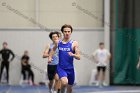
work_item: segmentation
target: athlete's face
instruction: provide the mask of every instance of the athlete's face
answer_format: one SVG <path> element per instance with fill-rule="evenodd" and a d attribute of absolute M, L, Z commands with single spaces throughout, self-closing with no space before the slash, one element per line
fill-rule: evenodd
<path fill-rule="evenodd" d="M 65 39 L 69 39 L 71 35 L 72 32 L 70 28 L 67 27 L 67 28 L 62 29 L 64 30 L 63 33 Z"/>
<path fill-rule="evenodd" d="M 24 55 L 28 55 L 28 51 L 26 51 L 25 50 Z"/>
<path fill-rule="evenodd" d="M 7 44 L 3 44 L 3 48 L 7 48 Z"/>
<path fill-rule="evenodd" d="M 52 40 L 53 42 L 59 40 L 59 38 L 57 34 L 53 34 L 52 36 Z"/>
<path fill-rule="evenodd" d="M 100 49 L 104 49 L 104 45 L 100 45 Z"/>

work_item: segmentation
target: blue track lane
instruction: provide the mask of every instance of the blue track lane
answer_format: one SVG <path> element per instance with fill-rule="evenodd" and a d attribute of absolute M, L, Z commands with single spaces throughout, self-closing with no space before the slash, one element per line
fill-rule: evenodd
<path fill-rule="evenodd" d="M 135 87 L 137 86 L 115 86 L 103 87 L 101 88 L 93 86 L 74 86 L 73 89 L 74 87 L 73 93 L 94 93 L 98 92 L 99 93 L 101 92 L 108 93 L 104 91 L 111 91 L 109 92 L 114 91 L 131 91 L 135 90 L 140 91 L 140 90 L 139 86 Z M 49 93 L 48 88 L 45 86 L 11 86 L 3 85 L 5 86 L 0 86 L 0 93 Z M 126 92 L 117 92 L 120 93 L 128 93 Z M 140 92 L 132 92 L 135 93 L 140 93 Z"/>

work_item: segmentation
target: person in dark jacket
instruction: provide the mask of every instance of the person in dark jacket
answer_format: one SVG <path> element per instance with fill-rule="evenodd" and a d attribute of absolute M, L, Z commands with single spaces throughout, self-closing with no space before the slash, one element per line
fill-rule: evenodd
<path fill-rule="evenodd" d="M 8 84 L 9 82 L 9 64 L 11 60 L 12 62 L 15 56 L 13 52 L 11 52 L 13 51 L 8 48 L 8 43 L 7 42 L 3 42 L 3 49 L 0 50 L 1 60 L 0 74 L 0 81 L 1 83 L 2 72 L 3 74 L 4 67 L 6 67 L 6 71 L 7 77 L 6 76 L 7 82 Z M 12 57 L 10 60 L 10 56 L 12 55 Z"/>
<path fill-rule="evenodd" d="M 23 79 L 24 81 L 28 80 L 28 83 L 31 77 L 32 84 L 30 85 L 35 85 L 34 82 L 34 74 L 31 68 L 31 65 L 29 63 L 30 58 L 28 54 L 28 53 L 27 49 L 25 52 L 24 50 L 24 53 L 21 59 L 21 63 L 22 69 L 21 71 L 23 75 Z M 28 74 L 25 73 L 28 72 Z"/>

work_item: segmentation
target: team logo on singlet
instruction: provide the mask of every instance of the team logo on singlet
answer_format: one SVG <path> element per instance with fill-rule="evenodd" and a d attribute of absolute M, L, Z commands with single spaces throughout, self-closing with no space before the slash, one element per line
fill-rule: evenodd
<path fill-rule="evenodd" d="M 70 51 L 70 48 L 65 48 L 59 47 L 59 50 L 64 51 Z"/>

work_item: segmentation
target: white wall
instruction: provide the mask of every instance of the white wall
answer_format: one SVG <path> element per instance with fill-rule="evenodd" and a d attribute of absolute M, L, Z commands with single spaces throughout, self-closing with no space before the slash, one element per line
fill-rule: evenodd
<path fill-rule="evenodd" d="M 99 27 L 103 26 L 102 20 L 103 18 L 103 0 L 0 0 L 0 20 L 1 20 L 0 24 L 0 28 L 11 28 L 15 27 L 20 28 L 32 27 L 36 27 L 36 24 L 28 20 L 33 19 L 43 25 L 49 28 L 52 28 L 59 27 L 63 24 L 68 23 L 66 24 L 70 24 L 76 27 L 86 27 L 90 28 L 95 27 Z"/>
<path fill-rule="evenodd" d="M 1 0 L 0 3 L 0 21 L 1 19 L 0 26 L 2 28 L 8 28 L 19 27 L 17 28 L 22 27 L 20 28 L 29 27 L 34 27 L 35 24 L 34 24 L 29 21 L 28 20 L 28 19 L 23 17 L 23 16 L 27 16 L 28 18 L 32 18 L 31 17 L 35 19 L 35 0 Z"/>
<path fill-rule="evenodd" d="M 98 18 L 103 20 L 103 0 L 39 0 L 40 5 L 39 6 L 39 22 L 44 25 L 50 28 L 59 27 L 63 24 L 67 23 L 72 25 L 76 27 L 86 27 L 90 28 L 95 27 L 100 27 L 102 26 L 102 22 L 101 20 L 99 21 Z M 94 16 L 99 17 L 97 18 Z"/>
<path fill-rule="evenodd" d="M 31 62 L 41 69 L 43 70 L 46 68 L 47 64 L 47 59 L 43 59 L 42 57 L 42 53 L 47 43 L 50 42 L 48 35 L 49 33 L 50 32 L 38 30 L 40 31 L 35 31 L 31 30 L 27 31 L 21 30 L 23 31 L 19 31 L 17 29 L 9 31 L 11 30 L 6 31 L 4 30 L 0 30 L 0 44 L 2 45 L 3 40 L 4 41 L 7 41 L 9 45 L 9 49 L 10 47 L 16 55 L 20 56 L 23 54 L 24 50 L 29 50 L 29 53 L 31 58 Z M 72 37 L 73 39 L 78 41 L 80 46 L 80 50 L 86 54 L 87 54 L 91 55 L 93 51 L 97 48 L 98 48 L 98 43 L 102 41 L 104 41 L 104 34 L 103 29 L 94 29 L 87 31 L 89 29 L 82 30 L 82 28 L 80 32 L 79 30 L 73 32 Z M 77 77 L 76 75 L 78 85 L 88 85 L 89 83 L 91 71 L 94 67 L 95 69 L 95 64 L 81 55 L 81 60 L 79 61 L 75 61 L 75 66 Z M 15 58 L 13 62 L 11 62 L 10 67 L 10 80 L 11 84 L 18 84 L 20 79 L 20 71 L 21 67 L 20 66 L 20 62 L 18 58 Z M 35 82 L 38 82 L 42 80 L 43 74 L 39 71 L 33 68 L 32 68 L 35 74 Z M 2 48 L 2 46 L 1 45 L 0 48 Z"/>

